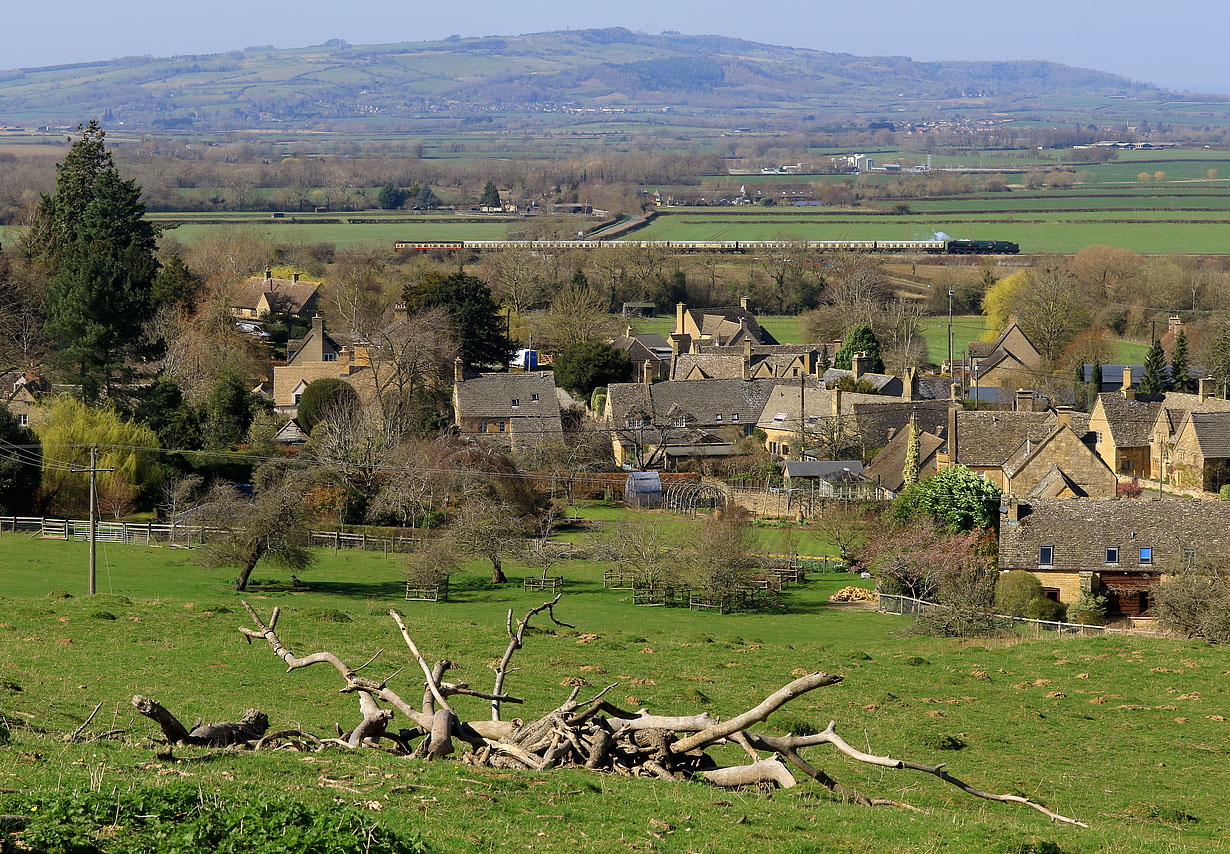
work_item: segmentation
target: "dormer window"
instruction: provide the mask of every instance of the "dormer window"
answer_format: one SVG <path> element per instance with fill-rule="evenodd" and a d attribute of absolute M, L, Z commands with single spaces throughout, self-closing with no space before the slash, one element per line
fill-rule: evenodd
<path fill-rule="evenodd" d="M 640 429 L 644 427 L 644 419 L 639 417 L 630 417 L 625 419 L 625 427 L 631 429 Z"/>
<path fill-rule="evenodd" d="M 731 421 L 739 421 L 739 414 L 737 413 L 732 413 L 731 417 Z"/>
<path fill-rule="evenodd" d="M 531 402 L 539 402 L 539 395 L 536 393 L 532 393 L 531 396 Z"/>
<path fill-rule="evenodd" d="M 511 405 L 514 409 L 515 408 L 519 407 L 519 399 L 515 398 L 514 397 L 511 401 Z"/>
<path fill-rule="evenodd" d="M 338 354 L 335 352 L 324 352 L 322 355 L 322 361 L 327 362 L 334 362 L 338 361 Z"/>
<path fill-rule="evenodd" d="M 1038 562 L 1039 567 L 1049 567 L 1053 566 L 1054 552 L 1054 546 L 1050 545 L 1040 546 Z"/>
<path fill-rule="evenodd" d="M 720 423 L 723 419 L 723 415 L 721 413 L 717 413 L 716 415 L 715 413 L 715 421 Z"/>
<path fill-rule="evenodd" d="M 1119 551 L 1118 547 L 1106 547 L 1106 564 L 1119 564 Z"/>
<path fill-rule="evenodd" d="M 682 415 L 678 416 L 674 419 L 674 426 L 677 428 L 687 428 L 687 417 Z"/>

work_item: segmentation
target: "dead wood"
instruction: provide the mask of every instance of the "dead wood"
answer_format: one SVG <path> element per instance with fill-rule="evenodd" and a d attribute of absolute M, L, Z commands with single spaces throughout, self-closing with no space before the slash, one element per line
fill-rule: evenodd
<path fill-rule="evenodd" d="M 718 768 L 700 772 L 699 776 L 717 786 L 728 788 L 757 784 L 772 783 L 782 788 L 790 788 L 798 784 L 787 768 L 776 755 L 747 765 Z"/>
<path fill-rule="evenodd" d="M 555 617 L 553 609 L 563 595 L 559 593 L 551 601 L 531 609 L 517 624 L 515 630 L 512 623 L 513 611 L 509 609 L 507 619 L 507 629 L 510 641 L 503 655 L 495 669 L 495 680 L 492 694 L 497 695 L 491 698 L 491 710 L 492 720 L 500 721 L 500 697 L 510 662 L 515 651 L 523 646 L 525 633 L 533 616 L 546 611 L 553 623 L 562 627 L 575 628 L 575 626 L 560 621 Z"/>
<path fill-rule="evenodd" d="M 226 747 L 234 745 L 250 745 L 258 741 L 268 728 L 268 719 L 265 714 L 253 709 L 247 710 L 240 721 L 215 723 L 195 727 L 190 733 L 175 716 L 156 701 L 137 694 L 131 701 L 140 713 L 158 723 L 169 745 L 181 744 L 197 746 Z"/>
<path fill-rule="evenodd" d="M 92 721 L 104 703 L 101 700 L 94 708 L 90 715 L 87 718 L 74 732 L 64 738 L 64 741 L 70 742 L 76 740 Z"/>

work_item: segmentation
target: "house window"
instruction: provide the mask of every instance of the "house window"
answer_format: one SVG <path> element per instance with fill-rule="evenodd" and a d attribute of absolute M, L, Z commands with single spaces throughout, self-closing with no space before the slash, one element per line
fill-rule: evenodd
<path fill-rule="evenodd" d="M 1187 567 L 1193 567 L 1196 563 L 1196 550 L 1193 548 L 1185 548 L 1182 552 L 1183 565 Z"/>
<path fill-rule="evenodd" d="M 1106 564 L 1119 564 L 1119 551 L 1118 547 L 1106 547 Z"/>
<path fill-rule="evenodd" d="M 296 408 L 300 403 L 302 395 L 301 393 L 296 393 L 293 397 L 293 401 Z"/>
<path fill-rule="evenodd" d="M 514 409 L 515 408 L 519 407 L 519 399 L 515 398 L 514 397 L 511 401 L 511 405 Z"/>
<path fill-rule="evenodd" d="M 498 432 L 502 433 L 506 431 L 506 422 L 502 421 L 497 422 L 498 426 Z"/>
<path fill-rule="evenodd" d="M 1040 546 L 1039 553 L 1038 563 L 1040 567 L 1046 567 L 1053 566 L 1054 546 L 1048 545 Z"/>
<path fill-rule="evenodd" d="M 686 428 L 687 424 L 687 420 L 686 416 L 677 416 L 674 420 L 674 426 L 677 428 Z"/>
<path fill-rule="evenodd" d="M 731 422 L 735 422 L 739 421 L 739 414 L 737 413 L 732 413 L 731 418 Z"/>
<path fill-rule="evenodd" d="M 488 422 L 483 421 L 479 423 L 479 433 L 488 433 Z"/>
<path fill-rule="evenodd" d="M 787 413 L 783 412 L 777 412 L 772 419 L 774 423 L 784 422 L 787 417 Z"/>
<path fill-rule="evenodd" d="M 327 362 L 334 362 L 338 361 L 338 354 L 335 352 L 324 352 L 322 355 L 322 361 Z"/>
<path fill-rule="evenodd" d="M 23 427 L 28 426 L 29 418 L 28 414 L 24 413 L 17 413 L 17 421 L 18 425 Z M 296 403 L 298 402 L 296 397 Z"/>
<path fill-rule="evenodd" d="M 539 395 L 536 393 L 532 393 L 531 396 L 531 402 L 539 402 Z"/>
<path fill-rule="evenodd" d="M 1044 587 L 1042 589 L 1043 597 L 1056 603 L 1060 602 L 1060 590 L 1057 588 L 1050 588 Z"/>
<path fill-rule="evenodd" d="M 783 456 L 788 456 L 790 452 L 790 446 L 783 443 L 780 447 L 780 454 Z"/>
<path fill-rule="evenodd" d="M 644 427 L 644 420 L 641 418 L 625 418 L 625 427 L 631 429 L 640 429 Z"/>
<path fill-rule="evenodd" d="M 720 422 L 724 419 L 723 418 L 722 414 L 718 413 L 716 414 L 715 415 L 715 420 L 716 422 Z"/>
<path fill-rule="evenodd" d="M 779 445 L 775 442 L 769 442 L 768 447 L 771 454 L 777 454 Z"/>
<path fill-rule="evenodd" d="M 1141 547 L 1139 561 L 1140 565 L 1152 565 L 1153 561 L 1152 556 L 1152 551 L 1151 547 Z"/>

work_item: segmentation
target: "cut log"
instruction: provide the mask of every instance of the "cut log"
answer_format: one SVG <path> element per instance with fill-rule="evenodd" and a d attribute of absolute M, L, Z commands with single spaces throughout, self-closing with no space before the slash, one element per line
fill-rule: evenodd
<path fill-rule="evenodd" d="M 700 772 L 699 776 L 719 787 L 732 788 L 748 785 L 767 783 L 772 783 L 784 788 L 790 788 L 798 784 L 788 769 L 775 755 L 774 757 L 746 765 L 721 768 Z"/>

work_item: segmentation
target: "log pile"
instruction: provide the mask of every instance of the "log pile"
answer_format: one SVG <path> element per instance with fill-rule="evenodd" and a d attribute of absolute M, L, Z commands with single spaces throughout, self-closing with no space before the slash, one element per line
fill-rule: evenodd
<path fill-rule="evenodd" d="M 830 596 L 828 601 L 838 603 L 873 601 L 877 601 L 878 595 L 875 591 L 856 586 L 847 586 L 837 591 Z"/>
<path fill-rule="evenodd" d="M 802 675 L 770 694 L 756 706 L 725 721 L 704 713 L 680 716 L 654 715 L 646 709 L 625 710 L 604 699 L 614 684 L 583 700 L 577 686 L 560 705 L 534 720 L 502 720 L 502 705 L 524 702 L 503 691 L 513 656 L 521 647 L 532 618 L 543 613 L 557 625 L 574 628 L 554 617 L 560 594 L 514 622 L 511 610 L 507 622 L 509 644 L 496 666 L 493 691 L 487 693 L 444 678 L 451 664 L 447 659 L 428 664 L 399 613 L 389 613 L 423 674 L 422 702 L 414 706 L 387 685 L 399 672 L 380 680 L 358 675 L 381 654 L 353 669 L 330 651 L 296 657 L 275 632 L 280 610 L 275 608 L 267 624 L 246 602 L 242 602 L 257 628 L 239 627 L 248 642 L 263 639 L 291 671 L 316 664 L 332 665 L 343 681 L 341 692 L 358 696 L 360 719 L 352 729 L 339 728 L 335 737 L 325 737 L 294 728 L 268 732 L 268 718 L 252 709 L 239 721 L 187 728 L 156 701 L 138 695 L 132 701 L 139 711 L 159 724 L 167 743 L 242 749 L 288 749 L 315 752 L 329 747 L 378 749 L 431 761 L 457 753 L 458 743 L 467 747 L 457 761 L 473 765 L 540 772 L 559 767 L 577 767 L 600 772 L 673 781 L 697 780 L 721 787 L 794 787 L 797 773 L 819 783 L 837 796 L 865 806 L 915 807 L 893 800 L 869 797 L 841 784 L 802 755 L 804 750 L 827 745 L 857 761 L 892 770 L 912 770 L 934 776 L 977 798 L 1017 803 L 1035 809 L 1054 821 L 1086 826 L 1024 797 L 980 791 L 947 773 L 946 768 L 862 752 L 840 738 L 832 721 L 823 732 L 805 736 L 765 734 L 754 729 L 785 704 L 806 693 L 843 683 L 840 675 L 817 672 Z M 449 702 L 455 697 L 476 697 L 490 702 L 490 718 L 463 721 Z M 712 747 L 734 744 L 746 755 L 746 763 L 722 765 L 710 753 Z"/>

